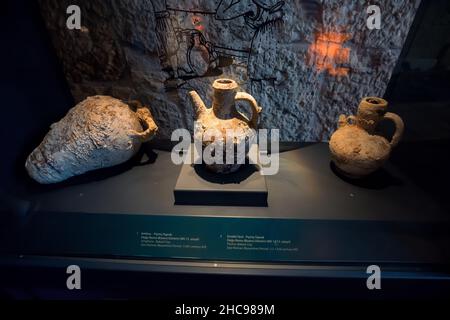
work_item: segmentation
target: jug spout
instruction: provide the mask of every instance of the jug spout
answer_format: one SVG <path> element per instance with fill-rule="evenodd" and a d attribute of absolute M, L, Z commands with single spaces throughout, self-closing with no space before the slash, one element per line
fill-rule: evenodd
<path fill-rule="evenodd" d="M 197 118 L 197 119 L 203 114 L 207 111 L 207 109 L 203 101 L 196 91 L 191 91 L 190 90 L 189 95 L 194 105 L 195 111 Z"/>

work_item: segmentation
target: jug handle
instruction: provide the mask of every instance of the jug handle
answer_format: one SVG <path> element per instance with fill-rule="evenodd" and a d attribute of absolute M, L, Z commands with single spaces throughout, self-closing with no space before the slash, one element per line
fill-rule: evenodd
<path fill-rule="evenodd" d="M 142 105 L 139 101 L 134 100 L 127 103 L 136 108 L 136 114 L 140 121 L 144 126 L 144 132 L 138 132 L 134 130 L 130 130 L 129 134 L 144 143 L 152 139 L 157 131 L 158 127 L 154 121 L 151 113 L 148 107 Z"/>
<path fill-rule="evenodd" d="M 244 92 L 238 92 L 235 97 L 235 101 L 241 100 L 249 103 L 252 109 L 252 115 L 251 120 L 248 120 L 249 124 L 256 130 L 259 116 L 260 112 L 261 114 L 262 109 L 257 103 L 254 97 Z"/>
<path fill-rule="evenodd" d="M 393 147 L 397 146 L 403 135 L 404 129 L 404 123 L 402 119 L 397 114 L 389 112 L 387 112 L 384 116 L 383 120 L 384 119 L 390 120 L 394 122 L 396 129 L 390 143 L 391 147 Z"/>

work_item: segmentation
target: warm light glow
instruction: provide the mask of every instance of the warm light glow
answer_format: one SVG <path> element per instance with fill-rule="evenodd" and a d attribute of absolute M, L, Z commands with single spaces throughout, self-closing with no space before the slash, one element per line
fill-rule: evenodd
<path fill-rule="evenodd" d="M 202 17 L 195 15 L 193 16 L 192 16 L 191 20 L 194 27 L 197 31 L 204 31 L 204 27 L 202 23 L 203 21 Z"/>
<path fill-rule="evenodd" d="M 321 33 L 317 35 L 314 43 L 309 47 L 308 54 L 309 62 L 316 67 L 318 71 L 322 71 L 326 70 L 331 76 L 344 76 L 348 74 L 349 68 L 339 66 L 345 63 L 348 63 L 350 59 L 350 49 L 343 46 L 344 42 L 352 37 L 348 34 L 333 32 L 329 32 L 327 33 Z"/>

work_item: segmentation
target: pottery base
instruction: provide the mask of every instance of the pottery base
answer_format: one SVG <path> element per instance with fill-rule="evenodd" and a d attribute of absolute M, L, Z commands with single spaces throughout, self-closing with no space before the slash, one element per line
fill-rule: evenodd
<path fill-rule="evenodd" d="M 211 172 L 219 174 L 229 174 L 237 172 L 241 167 L 242 166 L 238 164 L 232 165 L 219 164 L 216 164 L 212 165 L 205 165 L 205 168 Z"/>
<path fill-rule="evenodd" d="M 349 179 L 355 179 L 353 180 L 362 179 L 370 175 L 377 170 L 372 171 L 362 175 L 363 174 L 354 174 L 347 172 L 342 169 L 333 161 L 332 162 L 332 167 L 333 169 L 337 174 Z"/>

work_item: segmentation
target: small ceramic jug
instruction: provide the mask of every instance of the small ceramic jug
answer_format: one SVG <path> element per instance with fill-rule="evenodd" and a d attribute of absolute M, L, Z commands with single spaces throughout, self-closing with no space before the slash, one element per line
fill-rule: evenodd
<path fill-rule="evenodd" d="M 219 145 L 223 146 L 223 159 L 222 163 L 206 163 L 206 167 L 213 172 L 222 173 L 231 173 L 237 171 L 240 166 L 237 160 L 236 152 L 234 158 L 235 163 L 227 163 L 226 154 L 227 153 L 226 144 L 227 130 L 233 130 L 236 134 L 233 138 L 234 152 L 238 149 L 237 146 L 243 143 L 248 153 L 249 146 L 248 143 L 255 135 L 255 131 L 257 128 L 259 116 L 261 109 L 254 98 L 249 94 L 242 92 L 237 92 L 238 86 L 234 80 L 228 79 L 218 79 L 213 84 L 213 103 L 212 108 L 207 108 L 198 94 L 194 90 L 189 93 L 194 105 L 197 118 L 197 124 L 194 136 L 197 139 L 201 139 L 203 150 L 211 145 Z M 240 100 L 245 101 L 250 105 L 252 112 L 251 117 L 248 118 L 236 109 L 236 101 Z M 220 137 L 216 136 L 205 137 L 211 130 L 221 133 Z"/>
<path fill-rule="evenodd" d="M 393 113 L 387 112 L 388 102 L 382 98 L 374 97 L 367 97 L 361 100 L 356 116 L 348 116 L 340 115 L 339 120 L 338 129 L 331 137 L 329 145 L 333 161 L 339 171 L 346 176 L 353 178 L 360 178 L 366 176 L 375 171 L 384 164 L 389 157 L 392 150 L 399 142 L 403 134 L 404 128 L 404 124 L 401 118 L 397 115 Z M 380 121 L 388 119 L 394 122 L 396 129 L 390 142 L 382 136 L 376 134 L 376 129 Z"/>

